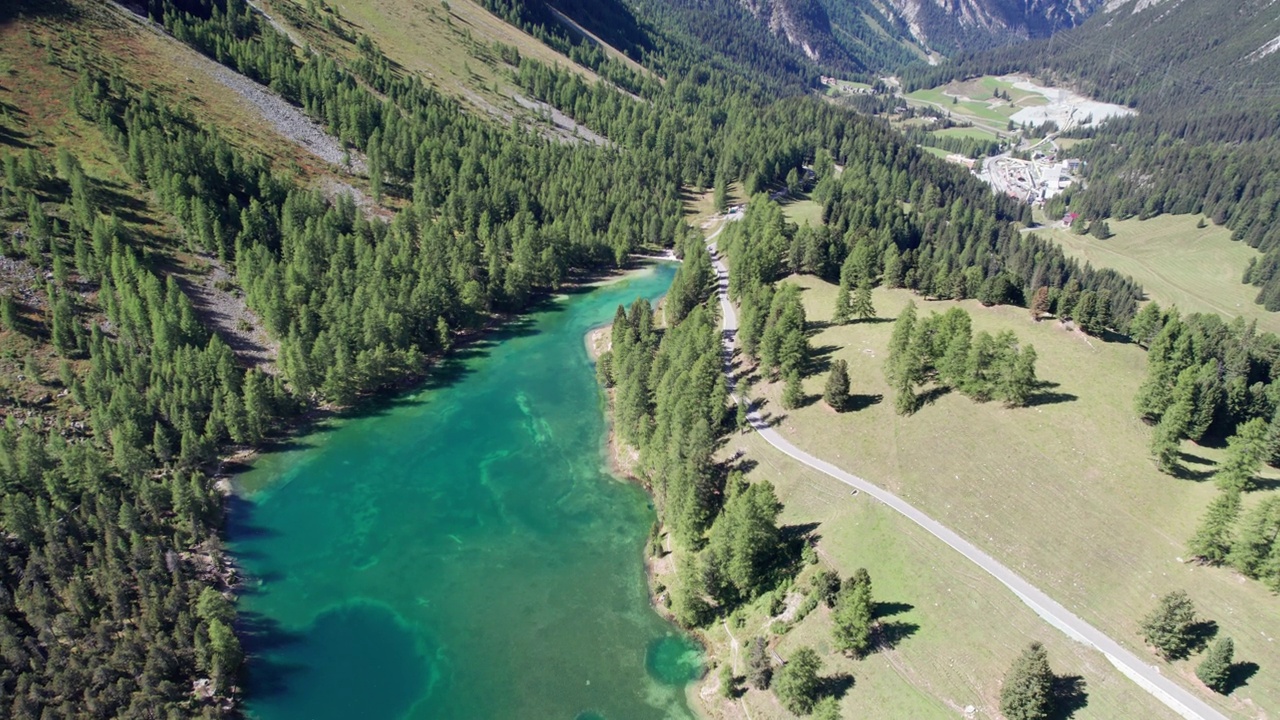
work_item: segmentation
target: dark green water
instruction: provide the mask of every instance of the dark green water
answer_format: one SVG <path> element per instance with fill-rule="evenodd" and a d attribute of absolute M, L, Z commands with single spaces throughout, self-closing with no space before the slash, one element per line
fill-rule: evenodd
<path fill-rule="evenodd" d="M 608 321 L 617 305 L 663 294 L 675 270 L 666 264 L 617 283 L 558 302 L 518 329 L 472 353 L 449 383 L 408 396 L 303 438 L 298 449 L 265 456 L 240 481 L 242 495 L 234 504 L 229 530 L 232 547 L 247 575 L 241 607 L 247 634 L 249 710 L 260 720 L 439 718 L 539 720 L 689 718 L 683 687 L 700 671 L 696 649 L 648 607 L 641 552 L 654 512 L 642 490 L 612 478 L 603 464 L 604 417 L 582 336 L 592 327 Z"/>

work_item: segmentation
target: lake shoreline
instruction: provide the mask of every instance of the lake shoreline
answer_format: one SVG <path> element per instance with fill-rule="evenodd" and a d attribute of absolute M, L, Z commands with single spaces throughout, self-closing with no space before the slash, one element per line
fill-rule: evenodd
<path fill-rule="evenodd" d="M 218 535 L 221 547 L 193 553 L 193 558 L 201 567 L 201 574 L 215 580 L 214 587 L 220 592 L 238 597 L 243 591 L 247 575 L 240 558 L 226 548 L 229 537 L 227 530 L 233 497 L 246 498 L 254 493 L 239 485 L 237 478 L 248 472 L 259 457 L 286 449 L 299 439 L 317 431 L 332 422 L 357 417 L 396 397 L 422 387 L 442 365 L 457 353 L 501 332 L 522 317 L 539 311 L 545 303 L 619 282 L 647 270 L 659 262 L 674 259 L 669 248 L 632 254 L 624 265 L 577 271 L 558 288 L 538 290 L 538 298 L 524 311 L 517 313 L 496 313 L 488 317 L 481 327 L 458 333 L 449 349 L 429 357 L 422 372 L 408 374 L 373 391 L 362 394 L 349 406 L 338 406 L 330 403 L 309 401 L 297 415 L 282 419 L 267 437 L 257 444 L 223 444 L 205 467 L 214 490 L 218 494 L 223 520 Z M 242 687 L 237 685 L 231 698 L 234 706 L 239 708 L 243 701 Z M 237 636 L 245 632 L 241 617 L 234 622 Z"/>
<path fill-rule="evenodd" d="M 669 597 L 660 577 L 669 577 L 675 572 L 676 552 L 668 542 L 665 527 L 658 519 L 655 524 L 645 545 L 643 559 L 649 603 L 656 613 L 698 643 L 702 650 L 704 661 L 704 675 L 719 662 L 713 650 L 713 646 L 699 629 L 682 628 L 675 620 L 667 604 Z M 639 485 L 653 500 L 653 491 L 650 485 L 635 472 L 639 459 L 639 450 L 620 440 L 616 432 L 614 421 L 614 389 L 602 387 L 603 409 L 608 430 L 603 451 L 607 458 L 607 469 L 614 477 Z M 594 364 L 600 356 L 611 349 L 612 322 L 589 330 L 583 340 L 589 357 Z M 689 707 L 700 720 L 710 720 L 714 717 L 708 710 L 694 681 L 686 685 L 686 698 Z M 660 543 L 660 554 L 653 551 L 654 543 Z M 662 306 L 660 302 L 655 311 Z"/>
<path fill-rule="evenodd" d="M 295 417 L 285 419 L 270 437 L 255 445 L 225 444 L 210 465 L 213 469 L 210 475 L 216 489 L 224 496 L 241 493 L 234 481 L 235 477 L 245 472 L 259 456 L 280 450 L 298 438 L 314 432 L 328 422 L 357 416 L 381 402 L 419 388 L 432 377 L 432 373 L 459 351 L 468 348 L 509 327 L 512 322 L 538 310 L 543 303 L 619 282 L 650 267 L 653 263 L 673 259 L 668 249 L 660 252 L 633 253 L 623 266 L 607 267 L 578 272 L 558 288 L 539 290 L 538 298 L 527 310 L 515 313 L 494 313 L 479 328 L 458 332 L 448 351 L 430 356 L 422 372 L 408 374 L 376 390 L 361 395 L 349 406 L 340 406 L 325 402 L 307 406 Z"/>
<path fill-rule="evenodd" d="M 518 528 L 552 544 L 581 531 L 601 532 L 601 544 L 577 543 L 559 556 L 574 563 L 566 602 L 547 604 L 546 618 L 562 617 L 566 608 L 579 608 L 571 618 L 591 615 L 576 589 L 600 582 L 600 590 L 624 602 L 643 627 L 625 622 L 613 641 L 620 651 L 592 660 L 595 643 L 565 641 L 590 681 L 548 703 L 580 703 L 578 710 L 635 704 L 639 714 L 618 716 L 650 717 L 654 707 L 670 706 L 660 717 L 702 718 L 687 696 L 687 681 L 676 668 L 686 661 L 688 674 L 702 654 L 696 640 L 666 622 L 641 593 L 634 563 L 654 520 L 650 499 L 624 486 L 622 477 L 606 477 L 599 456 L 605 435 L 594 376 L 575 343 L 635 296 L 655 302 L 668 290 L 675 265 L 645 262 L 591 278 L 591 284 L 611 286 L 596 293 L 567 292 L 518 323 L 516 333 L 500 333 L 461 357 L 468 372 L 452 373 L 437 365 L 435 382 L 389 403 L 356 405 L 353 421 L 324 422 L 316 439 L 308 438 L 254 464 L 252 472 L 232 479 L 251 501 L 229 500 L 225 536 L 243 568 L 241 611 L 248 619 L 258 612 L 288 628 L 305 627 L 323 601 L 309 601 L 315 583 L 294 559 L 325 556 L 342 568 L 349 561 L 372 592 L 327 588 L 325 592 L 394 596 L 394 606 L 414 628 L 457 628 L 429 619 L 473 606 L 448 607 L 446 601 L 414 604 L 405 594 L 409 576 L 387 569 L 403 560 L 405 551 L 389 552 L 379 538 L 360 534 L 375 527 L 389 538 L 421 537 L 415 527 L 428 515 L 446 521 L 428 523 L 438 536 L 455 519 L 469 530 L 448 536 L 430 555 L 446 569 L 465 566 L 450 559 L 489 546 L 471 535 L 473 517 L 485 517 L 485 526 Z M 254 668 L 266 668 L 268 681 L 275 664 L 296 660 L 297 649 L 280 649 L 268 643 L 251 648 L 245 709 L 284 708 L 280 692 L 259 695 Z M 656 680 L 664 701 L 578 700 L 578 694 L 598 695 L 608 672 L 639 689 Z M 524 470 L 515 456 L 557 460 L 561 442 L 576 469 L 594 465 L 590 487 L 578 484 L 583 476 L 546 461 Z M 487 591 L 477 596 L 505 607 L 530 603 L 518 593 Z M 332 622 L 314 633 L 307 628 L 307 643 L 324 644 L 339 627 Z M 538 510 L 546 502 L 546 510 L 565 517 L 566 525 L 545 525 Z M 454 647 L 484 646 L 488 639 L 452 639 Z M 471 443 L 474 427 L 492 428 L 487 439 Z M 515 557 L 524 558 L 537 543 L 514 545 Z M 397 493 L 414 495 L 415 502 L 381 502 Z M 479 482 L 458 487 L 452 481 L 478 473 Z M 457 501 L 437 503 L 436 485 Z M 354 477 L 367 457 L 375 458 L 366 474 Z M 478 510 L 458 510 L 459 503 L 473 500 Z M 519 613 L 501 615 L 503 622 L 530 612 L 522 606 Z M 439 697 L 470 698 L 460 689 Z M 479 591 L 492 581 L 487 579 L 467 588 Z M 544 485 L 555 492 L 546 498 L 537 494 Z M 602 526 L 590 518 L 613 518 Z M 523 627 L 511 637 L 526 639 Z M 229 459 L 246 463 L 246 453 Z M 557 576 L 560 570 L 532 572 Z M 380 520 L 370 523 L 374 507 Z M 522 562 L 520 568 L 543 566 Z"/>

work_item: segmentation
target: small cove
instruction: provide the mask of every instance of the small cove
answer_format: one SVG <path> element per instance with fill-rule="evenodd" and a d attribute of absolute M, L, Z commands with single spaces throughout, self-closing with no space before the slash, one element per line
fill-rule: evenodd
<path fill-rule="evenodd" d="M 240 607 L 249 661 L 245 678 L 249 714 L 262 720 L 349 718 L 605 718 L 609 720 L 689 718 L 684 686 L 701 672 L 697 648 L 649 607 L 641 552 L 655 513 L 644 491 L 609 475 L 604 456 L 605 419 L 583 336 L 591 328 L 609 321 L 617 305 L 664 294 L 676 267 L 665 262 L 593 290 L 557 299 L 515 326 L 469 349 L 430 387 L 374 406 L 359 416 L 330 422 L 284 451 L 263 456 L 240 478 L 228 525 L 230 547 L 246 573 Z"/>

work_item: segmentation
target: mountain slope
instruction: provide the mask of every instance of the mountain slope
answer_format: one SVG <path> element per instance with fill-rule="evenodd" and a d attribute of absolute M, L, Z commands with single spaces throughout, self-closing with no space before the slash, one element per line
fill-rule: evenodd
<path fill-rule="evenodd" d="M 951 55 L 959 51 L 1011 44 L 1033 38 L 1046 37 L 1057 31 L 1076 26 L 1087 18 L 1102 4 L 1102 0 L 884 0 L 892 12 L 903 18 L 917 41 L 942 54 Z M 832 3 L 848 0 L 827 0 Z"/>
<path fill-rule="evenodd" d="M 785 41 L 811 62 L 829 72 L 863 74 L 878 73 L 932 54 L 952 55 L 961 52 L 1000 46 L 1048 36 L 1057 31 L 1076 26 L 1102 5 L 1103 0 L 735 0 L 665 0 L 666 9 L 690 9 L 723 17 L 728 10 L 723 5 L 740 4 L 761 29 Z"/>

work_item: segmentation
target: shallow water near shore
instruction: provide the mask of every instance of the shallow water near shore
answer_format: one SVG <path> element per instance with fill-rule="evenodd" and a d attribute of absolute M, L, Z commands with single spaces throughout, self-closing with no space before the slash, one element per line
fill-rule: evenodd
<path fill-rule="evenodd" d="M 228 527 L 230 546 L 246 575 L 240 606 L 249 660 L 245 677 L 248 712 L 261 720 L 504 718 L 631 720 L 689 718 L 684 686 L 702 671 L 697 646 L 660 618 L 648 603 L 641 552 L 655 514 L 644 491 L 609 475 L 603 454 L 606 420 L 582 335 L 639 296 L 654 300 L 667 290 L 675 265 L 660 264 L 599 288 L 558 299 L 517 326 L 465 351 L 437 386 L 378 404 L 358 417 L 331 422 L 287 450 L 263 456 L 239 479 Z"/>

